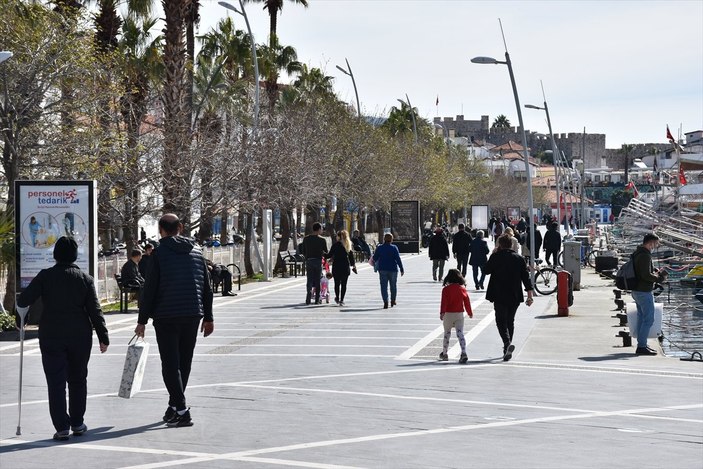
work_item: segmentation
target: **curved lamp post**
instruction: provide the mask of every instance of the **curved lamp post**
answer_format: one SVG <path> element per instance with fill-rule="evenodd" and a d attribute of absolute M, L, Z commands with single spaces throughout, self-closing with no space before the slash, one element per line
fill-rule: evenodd
<path fill-rule="evenodd" d="M 551 142 L 553 157 L 553 162 L 555 170 L 556 184 L 557 213 L 557 219 L 560 224 L 561 218 L 561 213 L 560 206 L 561 208 L 560 189 L 560 175 L 559 171 L 560 163 L 558 166 L 555 158 L 559 157 L 558 149 L 555 141 L 550 119 L 547 103 L 545 99 L 543 108 L 535 105 L 527 104 L 526 103 L 525 108 L 540 110 L 545 110 Z"/>
<path fill-rule="evenodd" d="M 508 51 L 506 46 L 505 61 L 498 61 L 496 58 L 479 56 L 471 59 L 471 63 L 484 64 L 502 64 L 507 65 L 511 81 L 519 122 L 521 129 L 524 152 L 524 159 L 527 182 L 528 196 L 528 215 L 530 219 L 529 227 L 531 231 L 530 236 L 530 267 L 534 264 L 537 254 L 534 248 L 534 230 L 536 229 L 534 219 L 532 182 L 527 145 L 527 141 L 515 79 Z M 530 269 L 531 278 L 534 284 L 534 270 Z"/>
<path fill-rule="evenodd" d="M 402 104 L 406 104 L 409 106 L 411 113 L 412 118 L 414 135 L 415 139 L 415 144 L 419 143 L 418 142 L 418 135 L 417 130 L 415 113 L 413 108 L 410 102 L 408 95 L 406 94 L 406 101 L 399 99 L 397 100 Z"/>
<path fill-rule="evenodd" d="M 343 73 L 351 78 L 355 93 L 358 115 L 359 120 L 361 120 L 361 114 L 359 97 L 358 92 L 353 73 L 348 61 L 345 57 L 346 66 L 347 64 L 347 70 L 337 65 L 336 68 Z"/>
<path fill-rule="evenodd" d="M 256 49 L 256 45 L 253 33 L 252 33 L 246 12 L 243 6 L 242 0 L 239 0 L 240 8 L 239 10 L 226 1 L 219 1 L 218 4 L 223 7 L 236 13 L 244 17 L 247 28 L 251 41 L 252 60 L 253 60 L 255 78 L 255 97 L 254 118 L 253 133 L 256 134 L 258 128 L 259 114 L 260 92 L 258 63 Z"/>

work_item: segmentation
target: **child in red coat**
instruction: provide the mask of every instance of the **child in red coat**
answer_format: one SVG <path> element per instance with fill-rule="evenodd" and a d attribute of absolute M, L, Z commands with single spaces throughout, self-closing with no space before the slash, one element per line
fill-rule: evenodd
<path fill-rule="evenodd" d="M 466 283 L 459 270 L 455 269 L 450 269 L 444 278 L 440 311 L 440 319 L 443 321 L 444 329 L 443 352 L 440 353 L 439 359 L 443 361 L 448 361 L 448 349 L 452 328 L 456 329 L 456 333 L 461 349 L 461 355 L 459 363 L 463 364 L 467 363 L 466 346 L 463 330 L 464 322 L 463 313 L 465 310 L 469 318 L 473 317 L 468 294 L 465 287 Z"/>

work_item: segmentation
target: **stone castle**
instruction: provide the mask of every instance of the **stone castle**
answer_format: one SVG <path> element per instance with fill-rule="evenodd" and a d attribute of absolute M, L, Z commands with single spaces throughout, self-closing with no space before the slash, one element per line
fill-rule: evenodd
<path fill-rule="evenodd" d="M 605 149 L 606 134 L 574 133 L 554 134 L 556 144 L 559 150 L 563 152 L 569 162 L 575 159 L 583 159 L 585 168 L 594 168 L 607 167 L 618 169 L 624 166 L 624 158 L 619 149 Z M 511 140 L 522 145 L 522 135 L 520 127 L 514 127 L 502 129 L 491 129 L 488 115 L 482 115 L 480 120 L 465 120 L 463 115 L 457 115 L 456 118 L 446 117 L 434 117 L 434 124 L 441 126 L 450 137 L 466 137 L 470 142 L 500 145 Z M 549 135 L 530 131 L 526 131 L 527 143 L 532 155 L 552 149 Z M 636 144 L 629 155 L 630 159 L 643 157 L 653 148 L 663 150 L 671 146 L 667 144 Z"/>

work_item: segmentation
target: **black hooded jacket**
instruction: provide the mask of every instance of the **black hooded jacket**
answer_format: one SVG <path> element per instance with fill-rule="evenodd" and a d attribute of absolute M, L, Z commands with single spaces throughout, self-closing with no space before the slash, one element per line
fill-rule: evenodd
<path fill-rule="evenodd" d="M 184 317 L 204 317 L 205 321 L 213 321 L 212 305 L 213 297 L 208 271 L 200 248 L 190 239 L 180 236 L 170 236 L 160 240 L 160 244 L 152 253 L 152 260 L 147 275 L 139 308 L 138 324 L 147 324 L 149 316 L 154 319 Z"/>
<path fill-rule="evenodd" d="M 84 272 L 75 264 L 60 262 L 50 268 L 41 270 L 19 297 L 17 301 L 18 306 L 24 307 L 32 304 L 41 297 L 43 305 L 43 309 L 39 324 L 39 338 L 63 338 L 91 336 L 94 328 L 101 343 L 109 345 L 108 333 L 103 315 L 96 294 L 93 278 Z"/>

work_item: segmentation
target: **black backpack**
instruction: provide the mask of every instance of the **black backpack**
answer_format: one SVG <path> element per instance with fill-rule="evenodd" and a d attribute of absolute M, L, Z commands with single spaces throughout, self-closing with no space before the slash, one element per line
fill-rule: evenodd
<path fill-rule="evenodd" d="M 637 279 L 635 272 L 634 263 L 634 255 L 632 255 L 628 261 L 619 268 L 617 272 L 615 277 L 615 281 L 616 287 L 622 290 L 632 290 L 636 287 Z"/>

